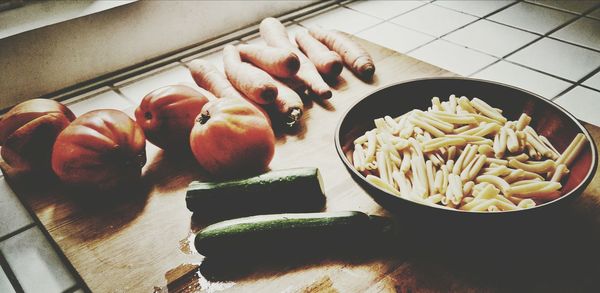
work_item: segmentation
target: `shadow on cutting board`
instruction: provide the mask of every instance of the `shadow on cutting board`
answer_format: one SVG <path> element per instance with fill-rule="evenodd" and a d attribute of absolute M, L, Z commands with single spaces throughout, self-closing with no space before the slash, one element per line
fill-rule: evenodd
<path fill-rule="evenodd" d="M 486 227 L 481 227 L 481 231 L 421 231 L 417 223 L 404 223 L 412 228 L 401 227 L 399 235 L 382 237 L 378 236 L 356 235 L 351 239 L 321 243 L 314 239 L 314 245 L 288 243 L 282 247 L 253 248 L 244 250 L 255 252 L 241 256 L 235 254 L 206 258 L 200 267 L 201 274 L 210 281 L 234 281 L 251 280 L 271 277 L 316 266 L 332 264 L 353 265 L 380 260 L 384 266 L 385 275 L 376 286 L 396 290 L 425 290 L 445 292 L 452 288 L 459 290 L 494 291 L 541 291 L 545 292 L 568 291 L 597 291 L 600 287 L 596 277 L 600 272 L 600 205 L 597 195 L 585 194 L 571 206 L 561 217 L 549 222 L 547 226 L 521 233 L 514 233 L 498 231 L 485 231 Z M 420 280 L 424 276 L 428 276 L 426 280 Z"/>

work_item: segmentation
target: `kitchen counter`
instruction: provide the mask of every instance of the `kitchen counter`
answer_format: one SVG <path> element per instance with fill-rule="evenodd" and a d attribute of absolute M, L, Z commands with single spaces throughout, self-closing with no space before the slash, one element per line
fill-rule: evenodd
<path fill-rule="evenodd" d="M 592 283 L 600 265 L 583 269 L 558 267 L 559 270 L 571 270 L 561 275 L 565 277 L 546 280 L 545 276 L 532 271 L 526 282 L 514 279 L 486 281 L 486 269 L 473 270 L 462 264 L 441 262 L 423 255 L 413 255 L 406 253 L 391 257 L 381 257 L 368 252 L 363 256 L 335 259 L 330 258 L 264 266 L 257 265 L 248 272 L 236 267 L 227 268 L 227 276 L 207 277 L 200 268 L 204 258 L 193 250 L 193 234 L 211 222 L 192 216 L 185 206 L 185 189 L 191 180 L 202 180 L 205 176 L 191 157 L 175 157 L 147 144 L 148 163 L 144 166 L 142 183 L 138 191 L 116 196 L 116 200 L 87 204 L 81 200 L 86 194 L 70 195 L 60 186 L 52 183 L 29 186 L 16 184 L 12 187 L 30 206 L 92 291 L 97 292 L 143 292 L 190 291 L 201 290 L 212 292 L 228 289 L 252 292 L 269 292 L 324 291 L 328 292 L 431 291 L 495 291 L 520 289 L 524 285 L 543 290 L 580 290 L 600 287 Z M 362 82 L 345 69 L 334 88 L 333 99 L 322 102 L 308 102 L 301 126 L 294 134 L 277 134 L 277 145 L 275 157 L 270 167 L 274 169 L 307 166 L 317 166 L 322 173 L 327 197 L 326 211 L 357 210 L 372 214 L 387 215 L 386 211 L 377 204 L 353 181 L 336 154 L 333 141 L 335 127 L 344 111 L 357 100 L 374 90 L 388 84 L 420 77 L 456 76 L 450 72 L 374 44 L 357 39 L 373 55 L 377 69 L 374 81 L 370 84 Z M 574 243 L 600 243 L 598 239 L 600 206 L 596 198 L 600 195 L 600 175 L 596 174 L 593 182 L 574 205 L 573 210 L 579 217 L 573 222 L 586 224 L 589 238 L 573 239 Z M 586 245 L 575 245 L 583 249 L 580 253 L 596 259 L 600 254 Z M 600 143 L 600 128 L 586 125 L 596 140 Z M 133 108 L 129 107 L 124 111 L 133 117 Z"/>

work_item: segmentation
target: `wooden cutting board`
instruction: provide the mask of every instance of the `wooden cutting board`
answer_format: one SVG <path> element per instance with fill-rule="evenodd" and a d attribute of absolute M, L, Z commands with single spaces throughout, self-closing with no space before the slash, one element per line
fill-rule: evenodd
<path fill-rule="evenodd" d="M 67 196 L 60 186 L 53 185 L 36 188 L 29 186 L 13 186 L 32 208 L 68 258 L 94 292 L 184 292 L 228 290 L 250 292 L 292 292 L 307 291 L 322 292 L 437 291 L 490 291 L 522 289 L 524 283 L 538 289 L 567 290 L 590 288 L 597 267 L 580 269 L 558 267 L 558 271 L 566 270 L 570 271 L 548 281 L 547 275 L 533 271 L 524 278 L 527 282 L 505 278 L 500 275 L 490 281 L 487 267 L 472 269 L 458 263 L 443 262 L 423 256 L 416 256 L 406 253 L 393 257 L 377 257 L 369 253 L 341 259 L 324 258 L 262 266 L 258 264 L 250 270 L 242 270 L 236 266 L 227 269 L 227 275 L 209 281 L 199 268 L 204 258 L 193 250 L 194 232 L 211 223 L 195 219 L 185 205 L 185 188 L 191 180 L 202 180 L 203 173 L 191 158 L 173 158 L 150 144 L 147 148 L 148 161 L 143 171 L 143 186 L 137 194 L 123 194 L 120 200 L 105 204 L 84 204 L 75 196 Z M 323 102 L 308 102 L 301 128 L 294 134 L 278 134 L 276 153 L 270 168 L 275 169 L 306 166 L 317 166 L 323 174 L 327 198 L 326 211 L 357 210 L 373 214 L 387 215 L 385 211 L 377 204 L 353 181 L 336 154 L 333 141 L 335 127 L 345 110 L 356 101 L 374 90 L 395 82 L 424 77 L 456 76 L 450 72 L 374 44 L 357 39 L 374 57 L 377 69 L 374 81 L 369 84 L 358 79 L 345 68 L 335 87 L 333 99 Z M 588 225 L 586 229 L 591 234 L 600 232 L 600 207 L 597 198 L 600 193 L 600 181 L 597 173 L 594 182 L 578 201 L 579 207 L 576 212 Z M 588 126 L 596 140 L 600 143 L 600 128 Z M 596 257 L 600 254 L 589 247 L 589 257 Z M 573 239 L 574 244 L 578 241 L 590 243 L 587 239 Z M 514 249 L 521 249 L 517 240 Z M 134 109 L 127 109 L 128 114 L 132 115 Z"/>

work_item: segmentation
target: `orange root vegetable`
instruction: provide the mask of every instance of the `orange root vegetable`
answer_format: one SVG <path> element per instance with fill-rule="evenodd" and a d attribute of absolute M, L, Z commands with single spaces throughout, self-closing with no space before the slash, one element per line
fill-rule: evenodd
<path fill-rule="evenodd" d="M 197 85 L 213 94 L 219 98 L 223 98 L 228 97 L 244 99 L 244 96 L 236 90 L 226 77 L 214 65 L 207 61 L 202 59 L 195 59 L 187 64 L 193 78 Z"/>
<path fill-rule="evenodd" d="M 275 107 L 280 114 L 282 114 L 285 124 L 291 128 L 298 123 L 302 115 L 303 103 L 299 95 L 293 90 L 286 85 L 279 81 L 276 82 L 278 89 L 278 95 L 274 103 Z"/>
<path fill-rule="evenodd" d="M 251 45 L 244 44 L 236 46 L 242 59 L 251 63 L 268 73 L 276 77 L 283 78 L 289 78 L 295 75 L 298 71 L 300 67 L 300 61 L 298 56 L 289 49 L 256 45 Z"/>
<path fill-rule="evenodd" d="M 263 108 L 252 101 L 245 98 L 241 93 L 237 91 L 224 74 L 219 71 L 214 65 L 207 61 L 202 59 L 195 59 L 188 63 L 187 65 L 196 84 L 200 87 L 208 91 L 219 98 L 233 98 L 242 100 L 248 102 L 261 111 L 270 124 L 270 118 Z"/>
<path fill-rule="evenodd" d="M 277 96 L 277 87 L 273 78 L 265 72 L 248 63 L 242 61 L 239 53 L 235 47 L 231 45 L 226 45 L 223 50 L 223 58 L 225 73 L 227 77 L 234 87 L 251 100 L 259 104 L 269 104 L 273 102 Z"/>
<path fill-rule="evenodd" d="M 331 31 L 315 28 L 311 28 L 308 33 L 324 44 L 330 49 L 340 54 L 345 64 L 358 76 L 363 79 L 370 80 L 375 72 L 375 67 L 372 58 L 362 47 L 342 33 L 335 31 Z"/>
<path fill-rule="evenodd" d="M 300 67 L 297 73 L 297 77 L 305 83 L 309 90 L 324 100 L 332 97 L 332 93 L 330 88 L 320 75 L 314 64 L 297 48 L 291 43 L 287 34 L 285 27 L 276 18 L 265 18 L 261 23 L 259 29 L 262 37 L 269 46 L 291 49 L 299 58 L 300 62 Z"/>
<path fill-rule="evenodd" d="M 319 72 L 324 76 L 331 78 L 337 77 L 341 72 L 343 68 L 343 62 L 341 58 L 337 53 L 330 51 L 327 47 L 307 33 L 303 31 L 296 34 L 295 39 L 300 48 L 313 63 Z"/>

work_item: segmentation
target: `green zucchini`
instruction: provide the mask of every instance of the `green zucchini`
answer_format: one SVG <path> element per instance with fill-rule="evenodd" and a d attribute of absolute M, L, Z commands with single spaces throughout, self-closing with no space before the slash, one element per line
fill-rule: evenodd
<path fill-rule="evenodd" d="M 370 217 L 362 212 L 350 211 L 338 212 L 285 214 L 260 215 L 223 221 L 209 226 L 197 233 L 194 244 L 198 252 L 206 256 L 244 256 L 256 254 L 271 254 L 282 252 L 286 254 L 326 247 L 337 248 L 354 244 L 359 241 L 372 238 L 365 236 L 373 230 Z"/>
<path fill-rule="evenodd" d="M 318 211 L 323 208 L 325 201 L 325 196 L 323 192 L 322 180 L 318 169 L 307 167 L 272 171 L 255 177 L 219 182 L 204 182 L 194 181 L 188 187 L 186 195 L 187 208 L 194 213 L 211 216 L 215 215 L 223 217 L 244 216 L 269 213 L 292 212 L 303 212 Z"/>

